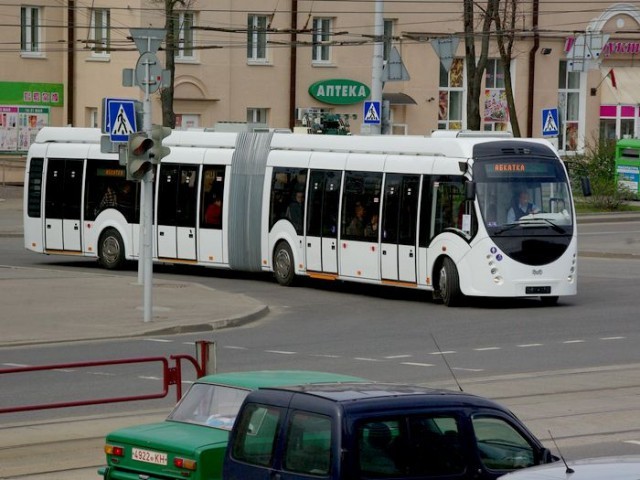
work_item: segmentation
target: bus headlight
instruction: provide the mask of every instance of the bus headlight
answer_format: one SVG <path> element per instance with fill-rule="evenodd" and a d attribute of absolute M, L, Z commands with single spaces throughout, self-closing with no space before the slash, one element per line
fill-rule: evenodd
<path fill-rule="evenodd" d="M 502 277 L 498 275 L 493 278 L 494 283 L 498 285 L 502 285 L 504 281 Z"/>

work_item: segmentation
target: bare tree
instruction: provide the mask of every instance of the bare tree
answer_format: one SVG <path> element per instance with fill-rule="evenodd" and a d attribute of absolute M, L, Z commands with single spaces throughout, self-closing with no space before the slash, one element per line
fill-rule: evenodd
<path fill-rule="evenodd" d="M 521 135 L 518 119 L 516 112 L 511 77 L 511 63 L 515 34 L 516 23 L 518 19 L 517 10 L 519 0 L 497 0 L 501 3 L 494 13 L 494 18 L 496 33 L 496 40 L 498 47 L 500 56 L 500 60 L 503 67 L 505 90 L 512 132 L 515 137 L 520 137 Z"/>
<path fill-rule="evenodd" d="M 481 87 L 488 59 L 491 28 L 500 0 L 487 0 L 485 7 L 472 0 L 463 0 L 463 16 L 465 43 L 465 54 L 467 70 L 467 128 L 474 130 L 480 130 L 481 124 L 480 105 Z M 476 29 L 476 13 L 480 13 L 481 30 L 480 35 L 480 56 L 476 56 L 476 40 L 478 36 Z"/>

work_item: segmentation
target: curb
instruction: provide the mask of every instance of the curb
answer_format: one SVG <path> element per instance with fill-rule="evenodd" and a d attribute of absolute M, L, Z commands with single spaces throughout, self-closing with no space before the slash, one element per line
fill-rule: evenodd
<path fill-rule="evenodd" d="M 154 335 L 163 335 L 182 334 L 212 331 L 219 330 L 225 328 L 242 326 L 251 322 L 265 317 L 270 311 L 268 305 L 261 305 L 248 313 L 234 316 L 227 318 L 215 320 L 209 323 L 200 323 L 174 326 L 156 329 L 150 329 L 135 333 L 128 332 L 121 335 L 110 335 L 97 337 L 93 336 L 51 340 L 41 340 L 6 342 L 0 342 L 0 348 L 6 348 L 39 345 L 45 345 L 65 343 L 98 341 L 111 340 L 125 338 L 136 338 Z"/>

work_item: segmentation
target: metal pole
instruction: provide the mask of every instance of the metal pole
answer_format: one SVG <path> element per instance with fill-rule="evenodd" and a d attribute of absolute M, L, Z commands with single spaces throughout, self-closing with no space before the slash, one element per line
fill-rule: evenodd
<path fill-rule="evenodd" d="M 383 64 L 384 46 L 383 42 L 384 30 L 383 10 L 384 0 L 376 0 L 375 6 L 374 33 L 375 40 L 372 63 L 372 73 L 371 100 L 377 102 L 382 102 L 382 94 L 383 82 L 382 78 L 383 70 Z M 372 124 L 370 130 L 371 134 L 381 134 L 381 124 Z"/>
<path fill-rule="evenodd" d="M 153 272 L 153 253 L 152 249 L 153 235 L 153 217 L 152 213 L 153 207 L 153 190 L 154 168 L 152 168 L 144 174 L 143 181 L 142 180 L 144 200 L 143 204 L 144 228 L 142 233 L 144 237 L 143 246 L 144 296 L 144 322 L 150 322 L 152 319 L 152 294 Z M 150 90 L 150 66 L 148 61 L 145 67 L 145 96 L 143 106 L 143 114 L 144 130 L 151 138 L 152 128 Z M 151 50 L 151 39 L 149 36 L 148 41 L 148 50 Z"/>

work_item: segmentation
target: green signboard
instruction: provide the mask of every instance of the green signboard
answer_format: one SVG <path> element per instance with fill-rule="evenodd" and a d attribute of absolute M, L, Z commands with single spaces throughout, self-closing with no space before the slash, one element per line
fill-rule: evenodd
<path fill-rule="evenodd" d="M 0 105 L 20 105 L 38 107 L 38 106 L 61 107 L 64 105 L 64 88 L 63 84 L 52 83 L 22 82 L 0 82 Z"/>
<path fill-rule="evenodd" d="M 319 81 L 313 84 L 309 88 L 309 94 L 317 100 L 323 103 L 339 105 L 355 104 L 363 101 L 368 98 L 370 94 L 370 90 L 368 86 L 360 82 L 348 79 L 330 79 Z"/>

